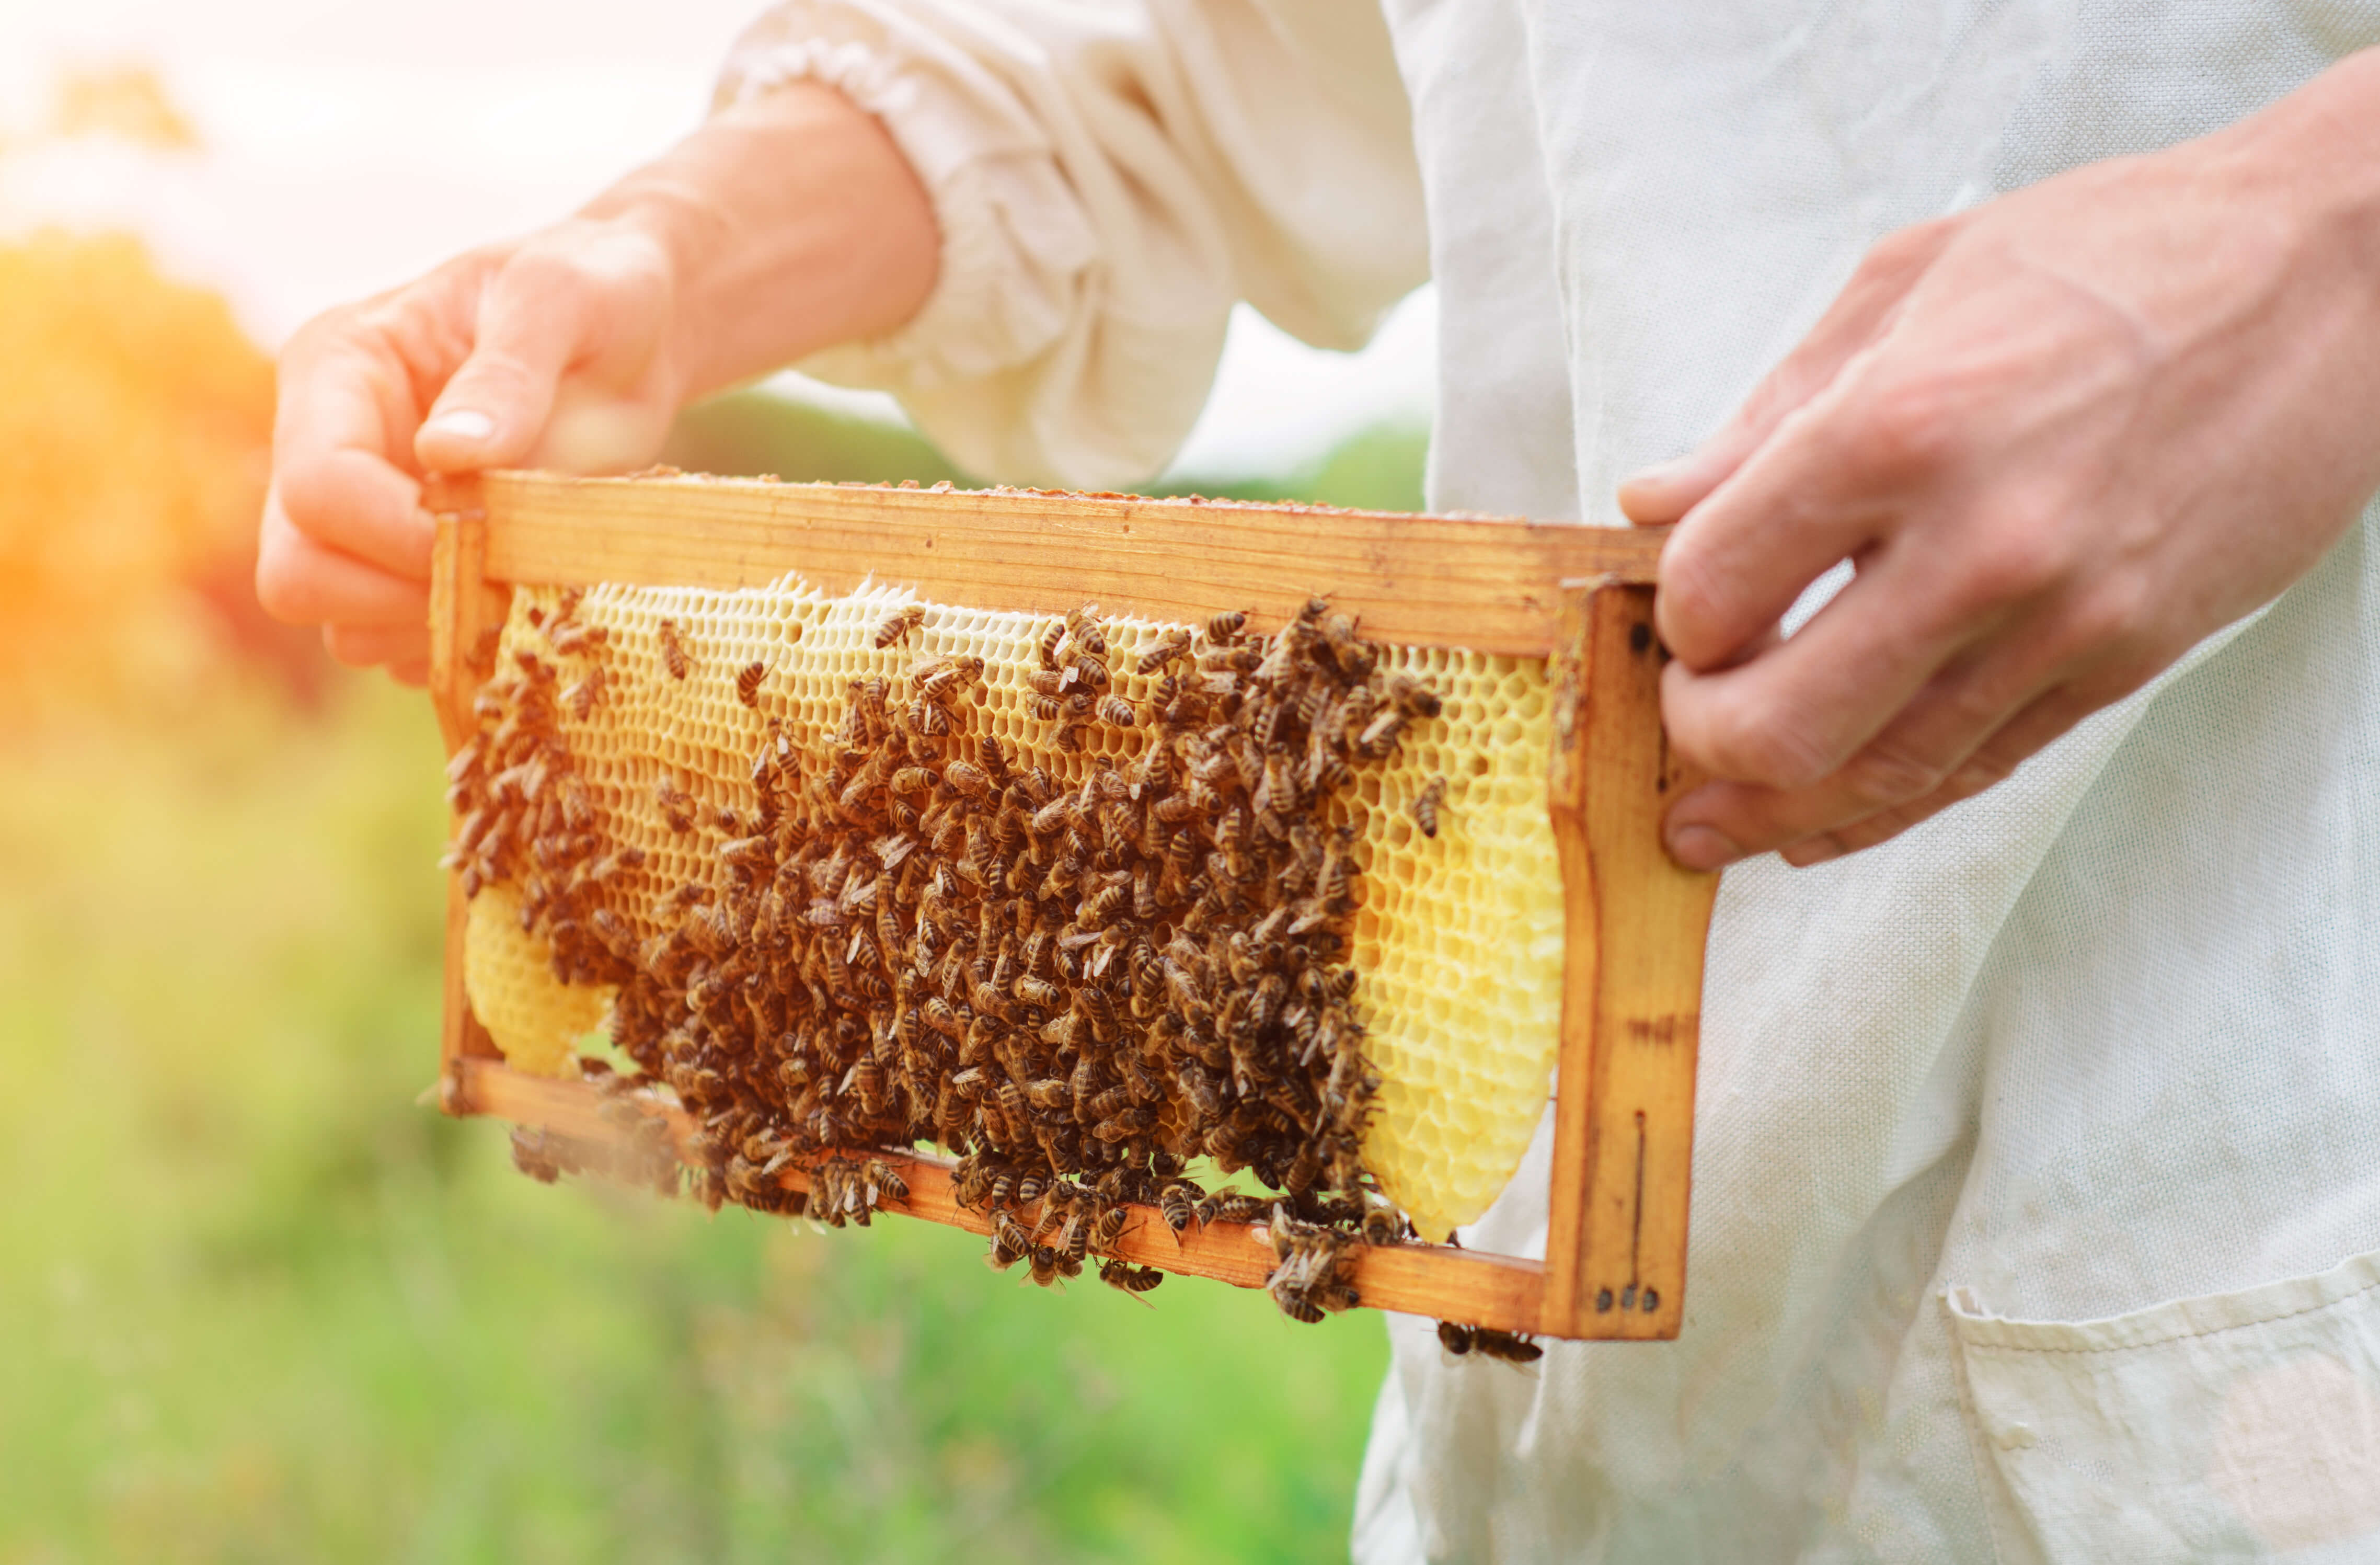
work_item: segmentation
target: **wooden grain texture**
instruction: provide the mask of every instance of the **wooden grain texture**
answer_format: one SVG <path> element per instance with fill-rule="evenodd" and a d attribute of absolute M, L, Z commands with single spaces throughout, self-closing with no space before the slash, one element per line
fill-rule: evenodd
<path fill-rule="evenodd" d="M 1366 1305 L 1526 1333 L 1537 1329 L 1546 1270 L 1536 1262 L 1450 1248 L 1417 1244 L 1361 1249 L 1354 1282 Z M 1275 1262 L 1262 1225 L 1211 1224 L 1176 1238 L 1154 1207 L 1135 1206 L 1135 1220 L 1113 1250 L 1117 1256 L 1171 1273 L 1208 1278 L 1245 1288 L 1262 1288 Z M 473 1058 L 462 1062 L 462 1099 L 469 1111 L 542 1128 L 591 1146 L 617 1144 L 622 1133 L 601 1116 L 599 1095 L 586 1083 L 518 1074 L 498 1061 Z M 988 1217 L 955 1203 L 948 1161 L 938 1157 L 884 1151 L 872 1154 L 896 1168 L 910 1189 L 908 1202 L 884 1204 L 879 1214 L 893 1213 L 989 1234 Z M 782 1176 L 786 1188 L 808 1190 L 808 1175 L 796 1168 Z M 681 1112 L 666 1110 L 681 1146 L 689 1127 Z"/>
<path fill-rule="evenodd" d="M 764 585 L 793 570 L 826 593 L 849 593 L 870 576 L 938 601 L 987 609 L 1059 613 L 1090 600 L 1111 614 L 1196 622 L 1224 607 L 1248 610 L 1257 629 L 1276 628 L 1315 593 L 1360 616 L 1365 634 L 1380 642 L 1546 655 L 1558 639 L 1561 581 L 1597 574 L 1650 582 L 1663 532 L 1480 519 L 1002 490 L 969 492 L 686 478 L 583 479 L 498 471 L 444 495 L 441 503 L 486 510 L 488 576 L 499 581 L 555 585 L 614 582 L 726 588 Z"/>
<path fill-rule="evenodd" d="M 448 756 L 457 752 L 475 731 L 471 705 L 487 669 L 474 666 L 474 651 L 485 632 L 501 626 L 509 605 L 504 593 L 489 585 L 483 574 L 487 532 L 484 514 L 472 503 L 455 501 L 433 485 L 432 499 L 439 503 L 431 572 L 430 691 Z M 465 983 L 465 953 L 468 907 L 458 874 L 450 872 L 444 948 L 440 1095 L 442 1106 L 450 1115 L 467 1112 L 459 1063 L 467 1058 L 500 1059 L 502 1055 L 470 1007 Z"/>
<path fill-rule="evenodd" d="M 1659 826 L 1668 804 L 1694 780 L 1669 750 L 1659 718 L 1660 651 L 1652 630 L 1653 590 L 1609 580 L 1576 590 L 1567 608 L 1565 643 L 1553 666 L 1556 735 L 1548 798 L 1565 890 L 1567 925 L 1562 1030 L 1551 1179 L 1544 1331 L 1560 1337 L 1674 1339 L 1682 1322 L 1695 1072 L 1705 946 L 1718 876 L 1682 869 L 1663 850 Z"/>

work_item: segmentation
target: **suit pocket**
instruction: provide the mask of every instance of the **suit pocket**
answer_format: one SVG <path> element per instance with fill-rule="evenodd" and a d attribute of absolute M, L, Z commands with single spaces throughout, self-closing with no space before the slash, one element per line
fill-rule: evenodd
<path fill-rule="evenodd" d="M 1995 1536 L 2006 1565 L 2264 1559 L 2310 1565 L 2380 1560 L 2380 1253 L 2354 1257 L 2329 1271 L 2228 1294 L 2177 1301 L 2116 1318 L 2078 1322 L 2028 1321 L 1993 1315 L 1970 1290 L 1954 1288 L 1944 1296 L 1972 1429 L 1994 1513 Z"/>

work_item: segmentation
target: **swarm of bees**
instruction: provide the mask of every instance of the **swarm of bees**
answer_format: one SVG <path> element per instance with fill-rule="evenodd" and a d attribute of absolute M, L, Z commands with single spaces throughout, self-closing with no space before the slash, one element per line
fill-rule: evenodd
<path fill-rule="evenodd" d="M 519 886 L 524 926 L 543 936 L 563 982 L 617 985 L 613 1040 L 638 1070 L 598 1080 L 624 1112 L 655 1123 L 653 1088 L 665 1085 L 695 1122 L 687 1173 L 698 1199 L 858 1227 L 907 1188 L 874 1150 L 931 1143 L 955 1155 L 954 1192 L 991 1223 L 990 1265 L 1055 1285 L 1098 1259 L 1099 1279 L 1137 1297 L 1162 1278 L 1111 1253 L 1141 1208 L 1178 1237 L 1205 1223 L 1268 1221 L 1278 1264 L 1268 1290 L 1301 1321 L 1354 1306 L 1354 1246 L 1404 1241 L 1411 1229 L 1374 1192 L 1360 1154 L 1378 1084 L 1353 1008 L 1348 932 L 1362 894 L 1352 831 L 1328 827 L 1330 801 L 1360 771 L 1392 758 L 1409 725 L 1439 715 L 1439 698 L 1415 678 L 1383 674 L 1353 619 L 1317 598 L 1275 636 L 1251 635 L 1238 612 L 1155 640 L 1131 664 L 1139 700 L 1120 690 L 1103 622 L 1087 606 L 1050 627 L 1026 676 L 1050 749 L 1080 754 L 1078 782 L 1024 763 L 983 722 L 981 658 L 920 656 L 901 678 L 852 680 L 840 724 L 823 747 L 805 747 L 773 716 L 749 764 L 749 805 L 717 812 L 716 877 L 676 886 L 632 922 L 621 899 L 645 855 L 607 842 L 554 717 L 604 698 L 601 666 L 565 686 L 550 660 L 523 649 L 478 698 L 479 733 L 449 766 L 458 831 L 449 855 L 469 893 L 498 880 Z M 646 799 L 605 800 L 605 809 L 651 809 L 679 836 L 710 823 L 667 775 Z M 596 656 L 568 595 L 539 626 L 555 655 Z M 1202 1188 L 1185 1171 L 1201 1155 L 1275 1193 Z M 910 606 L 877 627 L 879 650 L 904 643 L 925 617 Z M 660 652 L 674 680 L 692 671 L 674 622 L 662 622 Z M 739 701 L 755 707 L 767 669 L 756 662 L 735 677 Z M 562 1155 L 532 1141 L 521 1166 L 541 1179 Z M 1415 810 L 1433 836 L 1445 788 L 1439 778 Z"/>

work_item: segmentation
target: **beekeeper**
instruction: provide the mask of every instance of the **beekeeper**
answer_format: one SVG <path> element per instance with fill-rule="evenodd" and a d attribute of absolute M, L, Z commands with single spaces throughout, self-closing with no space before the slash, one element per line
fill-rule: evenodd
<path fill-rule="evenodd" d="M 1162 465 L 1199 410 L 1235 300 L 1315 344 L 1353 348 L 1402 294 L 1434 276 L 1443 323 L 1431 506 L 1607 523 L 1676 521 L 1659 594 L 1674 743 L 1721 778 L 1675 806 L 1669 844 L 1689 864 L 1729 865 L 1709 953 L 1687 1319 L 1674 1344 L 1553 1346 L 1536 1378 L 1442 1358 L 1425 1322 L 1399 1319 L 1354 1529 L 1359 1559 L 2111 1561 L 2380 1559 L 2380 594 L 2367 501 L 2380 483 L 2380 3 L 2055 0 L 1538 5 L 1490 0 L 1261 1 L 1090 5 L 1048 0 L 793 0 L 738 43 L 707 127 L 569 220 L 314 322 L 289 347 L 259 587 L 277 614 L 323 623 L 337 655 L 419 679 L 431 528 L 417 504 L 421 470 L 640 464 L 686 399 L 782 364 L 893 391 L 956 462 L 1013 482 L 1123 485 Z M 1520 1251 L 1543 1241 L 1544 1145 L 1468 1241 Z"/>

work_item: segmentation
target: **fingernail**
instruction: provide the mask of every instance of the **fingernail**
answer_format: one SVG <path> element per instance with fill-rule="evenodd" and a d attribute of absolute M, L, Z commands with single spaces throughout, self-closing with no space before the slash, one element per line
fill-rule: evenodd
<path fill-rule="evenodd" d="M 1847 850 L 1839 840 L 1828 838 L 1805 841 L 1780 850 L 1780 854 L 1792 867 L 1801 868 L 1812 867 L 1842 857 Z"/>
<path fill-rule="evenodd" d="M 468 409 L 456 409 L 439 413 L 424 425 L 424 430 L 471 442 L 486 441 L 494 433 L 495 423 L 491 416 L 480 410 Z"/>
<path fill-rule="evenodd" d="M 1625 489 L 1645 486 L 1659 486 L 1673 483 L 1688 475 L 1694 459 L 1694 453 L 1688 454 L 1642 469 L 1622 479 L 1620 487 Z"/>
<path fill-rule="evenodd" d="M 1713 827 L 1700 825 L 1687 825 L 1677 828 L 1669 835 L 1668 845 L 1672 857 L 1685 868 L 1706 871 L 1721 869 L 1742 857 L 1742 850 L 1735 842 Z"/>

